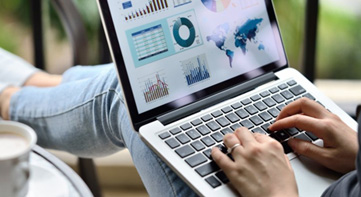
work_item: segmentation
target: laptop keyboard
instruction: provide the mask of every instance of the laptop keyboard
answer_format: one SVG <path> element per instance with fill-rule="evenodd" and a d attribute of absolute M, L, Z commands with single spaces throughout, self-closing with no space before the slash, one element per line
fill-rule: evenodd
<path fill-rule="evenodd" d="M 271 133 L 268 129 L 283 108 L 289 103 L 302 97 L 306 97 L 316 101 L 316 99 L 294 80 L 289 81 L 281 84 L 255 95 L 218 110 L 165 132 L 161 133 L 159 136 L 170 148 L 201 176 L 211 187 L 216 188 L 229 182 L 228 178 L 212 159 L 211 154 L 211 150 L 215 145 L 223 152 L 227 154 L 227 149 L 223 143 L 223 136 L 229 133 L 233 133 L 238 127 L 247 127 L 251 132 L 268 135 L 281 143 L 284 149 L 285 154 L 293 152 L 287 143 L 288 138 L 296 138 L 310 142 L 318 140 L 316 136 L 309 132 L 294 128 L 279 131 Z M 227 155 L 232 159 L 231 155 Z"/>

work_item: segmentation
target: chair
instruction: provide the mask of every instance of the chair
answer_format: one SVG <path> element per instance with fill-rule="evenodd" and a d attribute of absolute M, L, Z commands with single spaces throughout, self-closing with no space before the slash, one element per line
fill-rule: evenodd
<path fill-rule="evenodd" d="M 67 36 L 71 44 L 73 60 L 73 65 L 88 65 L 88 41 L 86 37 L 86 29 L 79 12 L 74 4 L 72 0 L 50 0 L 57 13 L 59 16 L 62 23 L 65 28 Z M 34 53 L 35 65 L 41 69 L 45 69 L 43 37 L 42 14 L 42 0 L 31 0 L 31 14 L 33 29 Z M 94 163 L 92 159 L 78 158 L 78 166 L 80 175 L 92 192 L 94 196 L 101 196 L 101 191 L 98 180 Z M 110 62 L 110 57 L 102 27 L 99 30 L 99 50 L 100 58 L 99 63 L 103 63 Z"/>

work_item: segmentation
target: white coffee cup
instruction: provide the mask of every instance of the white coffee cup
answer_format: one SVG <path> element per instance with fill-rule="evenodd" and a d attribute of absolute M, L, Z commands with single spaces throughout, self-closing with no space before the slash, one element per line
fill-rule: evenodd
<path fill-rule="evenodd" d="M 15 197 L 22 197 L 26 195 L 28 191 L 30 171 L 29 173 L 29 157 L 31 149 L 36 145 L 37 137 L 33 129 L 26 125 L 17 122 L 9 121 L 0 121 L 0 196 Z"/>

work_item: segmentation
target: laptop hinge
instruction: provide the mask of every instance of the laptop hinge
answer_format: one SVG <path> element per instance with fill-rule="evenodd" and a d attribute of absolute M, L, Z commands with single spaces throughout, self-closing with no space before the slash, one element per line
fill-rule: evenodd
<path fill-rule="evenodd" d="M 228 89 L 221 92 L 215 94 L 199 101 L 193 103 L 178 109 L 162 115 L 156 118 L 164 125 L 166 125 L 185 117 L 209 107 L 214 105 L 225 100 L 229 99 L 254 89 L 259 86 L 269 82 L 277 79 L 277 76 L 272 72 L 266 74 L 256 78 L 240 84 Z"/>

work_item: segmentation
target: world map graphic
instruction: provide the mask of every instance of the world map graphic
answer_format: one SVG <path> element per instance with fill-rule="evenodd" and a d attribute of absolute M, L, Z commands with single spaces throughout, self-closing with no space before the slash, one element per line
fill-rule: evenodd
<path fill-rule="evenodd" d="M 230 66 L 231 68 L 233 62 L 234 56 L 234 52 L 238 47 L 242 52 L 245 56 L 249 48 L 247 48 L 249 43 L 252 42 L 255 44 L 258 44 L 258 50 L 265 50 L 265 46 L 257 40 L 257 35 L 259 31 L 259 27 L 263 20 L 262 18 L 256 18 L 254 19 L 248 19 L 245 23 L 240 26 L 237 26 L 233 31 L 233 36 L 228 36 L 231 30 L 230 24 L 226 23 L 220 25 L 215 29 L 213 30 L 212 35 L 207 36 L 207 42 L 212 41 L 215 43 L 216 47 L 225 52 L 225 53 L 229 60 Z M 233 44 L 233 46 L 227 46 L 227 39 L 234 39 Z"/>

